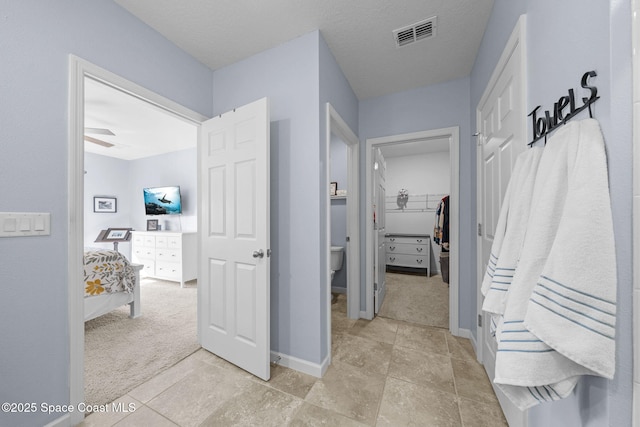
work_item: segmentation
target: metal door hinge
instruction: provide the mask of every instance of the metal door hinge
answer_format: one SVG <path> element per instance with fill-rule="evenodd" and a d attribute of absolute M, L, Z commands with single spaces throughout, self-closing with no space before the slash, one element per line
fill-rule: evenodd
<path fill-rule="evenodd" d="M 376 283 L 374 283 L 374 291 L 377 291 L 378 289 L 378 284 Z"/>
<path fill-rule="evenodd" d="M 482 327 L 482 315 L 480 314 L 478 314 L 478 326 L 481 327 Z"/>
<path fill-rule="evenodd" d="M 482 225 L 483 224 L 479 223 L 477 225 L 477 230 L 478 236 L 482 236 Z"/>

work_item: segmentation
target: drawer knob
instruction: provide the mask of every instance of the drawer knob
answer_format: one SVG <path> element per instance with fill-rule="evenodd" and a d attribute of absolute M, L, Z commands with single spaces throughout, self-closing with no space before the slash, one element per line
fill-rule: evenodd
<path fill-rule="evenodd" d="M 418 259 L 416 260 L 418 264 L 421 264 L 423 260 L 422 259 Z"/>
<path fill-rule="evenodd" d="M 388 248 L 392 251 L 394 251 L 396 247 L 395 246 L 391 246 Z"/>
<path fill-rule="evenodd" d="M 390 261 L 393 262 L 395 261 L 395 257 L 390 257 Z"/>
<path fill-rule="evenodd" d="M 423 248 L 416 248 L 418 252 L 422 252 Z"/>
<path fill-rule="evenodd" d="M 417 242 L 420 243 L 424 240 L 421 239 L 417 239 Z"/>

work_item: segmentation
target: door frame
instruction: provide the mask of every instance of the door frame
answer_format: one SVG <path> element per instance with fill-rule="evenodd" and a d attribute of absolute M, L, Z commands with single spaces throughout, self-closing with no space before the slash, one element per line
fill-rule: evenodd
<path fill-rule="evenodd" d="M 327 178 L 326 205 L 326 258 L 325 269 L 327 273 L 328 319 L 328 342 L 331 343 L 331 276 L 330 272 L 331 244 L 331 202 L 329 190 L 330 172 L 330 155 L 331 135 L 333 134 L 339 137 L 347 146 L 347 186 L 348 190 L 346 202 L 347 206 L 347 228 L 346 232 L 349 240 L 345 250 L 345 256 L 347 268 L 347 318 L 358 319 L 360 315 L 360 251 L 359 208 L 359 139 L 330 103 L 326 103 L 325 111 L 326 123 L 326 168 L 325 173 Z"/>
<path fill-rule="evenodd" d="M 82 293 L 78 291 L 78 285 L 82 280 L 82 262 L 84 242 L 84 111 L 84 78 L 88 77 L 154 105 L 184 120 L 199 126 L 206 117 L 162 96 L 74 55 L 69 55 L 69 105 L 67 170 L 68 176 L 68 194 L 67 219 L 68 231 L 67 250 L 69 353 L 69 403 L 75 407 L 84 400 L 84 306 Z M 70 425 L 79 424 L 84 418 L 84 413 L 76 411 L 66 415 Z"/>
<path fill-rule="evenodd" d="M 420 140 L 432 140 L 444 138 L 449 138 L 450 156 L 450 236 L 451 248 L 450 252 L 449 315 L 449 330 L 454 335 L 459 335 L 459 273 L 458 269 L 459 257 L 459 219 L 460 197 L 459 174 L 459 126 L 451 127 L 397 135 L 367 139 L 365 150 L 366 155 L 365 162 L 366 175 L 365 180 L 365 231 L 365 247 L 366 255 L 365 272 L 366 276 L 365 289 L 365 309 L 360 316 L 370 320 L 374 317 L 374 292 L 372 267 L 373 263 L 373 252 L 372 248 L 373 236 L 373 209 L 371 197 L 372 187 L 372 150 L 381 146 L 397 144 Z"/>

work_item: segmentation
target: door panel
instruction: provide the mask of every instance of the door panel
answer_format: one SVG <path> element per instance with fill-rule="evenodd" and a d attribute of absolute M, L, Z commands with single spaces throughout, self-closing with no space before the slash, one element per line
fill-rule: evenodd
<path fill-rule="evenodd" d="M 377 170 L 374 167 L 374 198 L 376 205 L 376 217 L 374 223 L 375 248 L 374 265 L 375 270 L 374 277 L 374 314 L 378 313 L 384 300 L 386 293 L 386 245 L 385 241 L 386 227 L 386 212 L 385 208 L 386 204 L 386 194 L 385 185 L 386 165 L 380 149 L 375 149 L 374 161 L 378 164 Z"/>
<path fill-rule="evenodd" d="M 269 228 L 269 128 L 268 103 L 266 98 L 204 122 L 201 129 L 199 152 L 199 200 L 200 262 L 198 327 L 200 343 L 206 349 L 265 380 L 270 378 L 270 337 Z"/>
<path fill-rule="evenodd" d="M 524 82 L 521 73 L 521 49 L 515 48 L 498 76 L 494 86 L 487 95 L 483 97 L 484 103 L 478 106 L 479 141 L 478 154 L 478 179 L 480 183 L 478 198 L 479 216 L 478 221 L 482 225 L 480 235 L 481 267 L 486 268 L 494 238 L 501 206 L 516 158 L 522 152 L 527 148 L 525 133 L 526 127 L 522 125 L 526 113 L 524 109 Z M 491 332 L 491 316 L 482 312 L 482 335 L 477 338 L 481 340 L 483 364 L 491 381 L 495 378 L 495 359 L 497 344 Z M 498 388 L 494 388 L 509 424 L 513 426 L 522 426 L 526 424 L 526 415 L 515 407 Z M 480 278 L 485 274 L 482 270 Z"/>

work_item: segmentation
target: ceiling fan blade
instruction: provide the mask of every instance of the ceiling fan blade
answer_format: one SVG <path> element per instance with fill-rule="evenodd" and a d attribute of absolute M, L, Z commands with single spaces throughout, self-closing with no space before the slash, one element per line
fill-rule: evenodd
<path fill-rule="evenodd" d="M 84 138 L 84 140 L 101 146 L 109 148 L 114 146 L 116 144 L 114 144 L 98 139 L 85 135 Z"/>
<path fill-rule="evenodd" d="M 96 134 L 105 135 L 116 136 L 113 132 L 108 129 L 102 128 L 93 128 L 85 127 L 85 133 Z"/>

